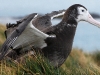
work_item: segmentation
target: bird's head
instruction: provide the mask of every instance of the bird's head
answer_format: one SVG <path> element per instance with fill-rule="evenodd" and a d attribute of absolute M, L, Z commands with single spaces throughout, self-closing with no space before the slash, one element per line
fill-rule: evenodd
<path fill-rule="evenodd" d="M 77 4 L 73 4 L 75 5 L 70 6 L 66 11 L 64 15 L 63 20 L 67 20 L 68 23 L 76 22 L 77 23 L 81 21 L 85 21 L 90 23 L 98 27 L 100 27 L 100 22 L 99 22 L 94 19 L 93 18 L 88 11 L 83 5 Z"/>

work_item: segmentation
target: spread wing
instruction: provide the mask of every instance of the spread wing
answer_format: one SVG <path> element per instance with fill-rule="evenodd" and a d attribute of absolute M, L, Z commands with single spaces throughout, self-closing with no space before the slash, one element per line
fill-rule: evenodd
<path fill-rule="evenodd" d="M 35 13 L 31 13 L 33 14 L 28 15 L 21 19 L 22 20 L 17 21 L 17 23 L 9 24 L 11 23 L 7 24 L 6 25 L 7 30 L 5 30 L 5 33 L 4 31 L 6 38 L 10 36 L 10 35 L 21 23 L 25 21 L 30 17 L 30 18 L 35 16 Z"/>
<path fill-rule="evenodd" d="M 0 51 L 1 52 L 0 55 L 0 60 L 2 60 L 2 59 L 5 55 L 10 47 L 12 47 L 12 46 L 17 39 L 22 33 L 25 29 L 26 27 L 29 23 L 37 14 L 35 13 L 30 15 L 34 15 L 34 17 L 32 16 L 30 17 L 20 24 L 19 25 L 11 34 L 7 39 L 2 46 L 1 50 Z"/>
<path fill-rule="evenodd" d="M 64 15 L 64 14 L 66 10 L 60 10 L 58 11 L 53 11 L 50 13 L 48 13 L 43 16 L 37 16 L 37 18 L 32 22 L 35 27 L 41 31 L 43 31 L 47 28 L 51 26 L 52 24 L 51 20 L 52 20 L 56 17 L 58 17 Z M 20 23 L 24 22 L 28 17 L 33 16 L 34 16 L 34 12 L 33 14 L 31 14 L 18 21 L 17 20 L 17 24 L 8 24 L 6 25 L 7 29 L 5 32 L 6 39 L 17 27 L 18 27 Z"/>
<path fill-rule="evenodd" d="M 50 12 L 52 13 L 48 13 L 45 15 L 49 15 L 51 18 L 51 20 L 55 18 L 63 16 L 66 10 L 62 9 L 64 10 L 54 11 Z"/>
<path fill-rule="evenodd" d="M 38 16 L 36 20 L 36 18 L 29 23 L 28 19 L 29 21 L 29 18 L 33 17 L 31 16 L 35 16 L 35 15 L 34 13 L 27 16 L 19 21 L 17 21 L 17 24 L 7 24 L 7 31 L 6 29 L 5 34 L 7 38 L 7 39 L 3 45 L 1 51 L 0 60 L 4 57 L 9 48 L 12 47 L 13 49 L 17 49 L 22 47 L 25 48 L 25 47 L 30 48 L 27 46 L 31 45 L 37 47 L 42 48 L 46 46 L 46 44 L 44 40 L 45 39 L 48 37 L 52 37 L 44 33 L 45 31 L 45 29 L 46 28 L 46 29 L 50 27 L 52 24 L 50 23 L 53 18 L 58 17 L 64 14 L 65 12 L 65 10 L 61 10 L 59 11 L 54 11 L 45 15 L 40 17 Z M 35 20 L 35 22 L 37 21 L 37 23 L 34 23 L 33 21 Z M 41 28 L 43 29 L 39 29 L 39 27 L 43 27 Z M 39 24 L 37 25 L 38 27 L 37 26 L 36 28 L 36 24 Z M 39 18 L 43 17 L 42 18 L 42 19 Z M 43 25 L 44 27 L 45 25 L 45 27 L 44 29 Z M 55 37 L 54 35 L 53 37 Z"/>

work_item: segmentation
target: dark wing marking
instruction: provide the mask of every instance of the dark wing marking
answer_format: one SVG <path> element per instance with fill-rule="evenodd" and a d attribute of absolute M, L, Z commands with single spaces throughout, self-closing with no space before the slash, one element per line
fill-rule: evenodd
<path fill-rule="evenodd" d="M 49 16 L 52 18 L 50 19 L 52 19 L 56 17 L 58 17 L 63 16 L 66 10 L 61 10 L 57 11 L 53 11 L 50 13 L 45 14 Z"/>
<path fill-rule="evenodd" d="M 41 31 L 42 31 L 46 28 L 47 28 L 52 25 L 51 20 L 56 17 L 58 17 L 64 14 L 65 12 L 65 10 L 60 10 L 58 11 L 53 11 L 50 13 L 48 13 L 43 16 L 38 16 L 37 19 L 34 20 L 33 25 L 38 29 Z M 18 23 L 14 24 L 10 24 L 10 23 L 6 25 L 7 29 L 5 32 L 6 32 L 5 36 L 7 37 L 18 27 L 20 23 L 24 22 L 25 20 L 31 16 L 34 16 L 34 13 L 33 13 L 29 15 L 28 15 L 20 20 L 16 22 Z"/>
<path fill-rule="evenodd" d="M 19 24 L 26 20 L 28 19 L 26 18 L 33 17 L 35 16 L 33 15 L 37 13 L 33 13 L 31 14 L 30 14 L 21 19 L 22 20 L 16 21 L 18 23 L 12 23 L 14 24 L 8 23 L 6 25 L 7 29 L 10 28 L 18 27 Z"/>
<path fill-rule="evenodd" d="M 33 16 L 34 18 L 34 14 L 35 14 L 37 13 L 34 13 L 30 14 L 21 19 L 22 20 L 17 21 L 17 23 L 22 23 L 23 22 L 28 18 Z"/>
<path fill-rule="evenodd" d="M 25 21 L 20 24 L 19 25 L 12 33 L 7 39 L 2 46 L 1 51 L 0 49 L 1 53 L 0 56 L 0 60 L 2 60 L 5 55 L 10 47 L 11 47 L 18 37 L 24 30 L 25 28 L 33 18 L 33 16 L 31 16 L 27 19 L 25 20 L 27 21 Z M 38 14 L 34 13 L 34 17 Z M 33 15 L 33 14 L 32 13 L 32 15 Z"/>
<path fill-rule="evenodd" d="M 7 31 L 5 29 L 4 33 L 6 38 L 7 38 Z"/>
<path fill-rule="evenodd" d="M 27 18 L 31 17 L 35 17 L 34 16 L 35 13 L 31 13 L 33 14 L 28 15 L 20 20 L 18 21 L 16 22 L 18 23 L 12 23 L 14 24 L 8 23 L 6 25 L 7 30 L 5 30 L 5 34 L 6 38 L 18 27 L 20 23 L 24 22 Z"/>
<path fill-rule="evenodd" d="M 34 19 L 36 20 L 33 20 L 32 24 L 38 29 L 41 31 L 42 31 L 51 26 L 52 24 L 51 20 L 55 18 L 56 17 L 58 17 L 64 15 L 65 11 L 66 10 L 60 10 L 58 11 L 53 11 L 50 13 L 48 13 L 42 16 L 38 16 L 38 17 Z"/>

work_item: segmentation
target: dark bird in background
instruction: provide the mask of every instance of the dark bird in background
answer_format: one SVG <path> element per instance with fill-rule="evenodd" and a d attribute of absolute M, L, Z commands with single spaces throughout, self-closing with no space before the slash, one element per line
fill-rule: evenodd
<path fill-rule="evenodd" d="M 37 48 L 41 48 L 40 49 L 44 55 L 50 62 L 54 67 L 58 67 L 62 65 L 70 53 L 72 49 L 73 40 L 74 40 L 75 33 L 77 26 L 78 22 L 83 21 L 89 22 L 90 23 L 98 27 L 100 27 L 100 22 L 97 21 L 93 19 L 91 15 L 89 13 L 87 9 L 82 5 L 78 4 L 73 4 L 75 5 L 70 6 L 66 11 L 63 16 L 62 21 L 56 25 L 52 26 L 54 25 L 52 25 L 45 27 L 47 28 L 43 27 L 43 30 L 39 30 L 38 27 L 37 29 L 35 24 L 34 26 L 35 22 L 33 25 L 34 20 L 36 23 L 36 14 L 34 14 L 34 18 L 29 22 L 31 16 L 26 19 L 26 20 L 19 24 L 17 28 L 12 32 L 4 43 L 1 49 L 0 60 L 4 57 L 10 47 L 14 50 L 16 50 L 16 51 L 23 47 L 23 48 L 27 47 L 26 49 L 30 48 L 29 47 L 29 45 L 31 45 Z M 28 22 L 30 23 L 27 23 Z"/>

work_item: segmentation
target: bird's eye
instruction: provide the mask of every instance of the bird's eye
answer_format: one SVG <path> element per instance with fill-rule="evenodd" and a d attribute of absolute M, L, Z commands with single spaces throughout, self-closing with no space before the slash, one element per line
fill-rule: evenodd
<path fill-rule="evenodd" d="M 81 11 L 84 12 L 84 10 Z"/>

